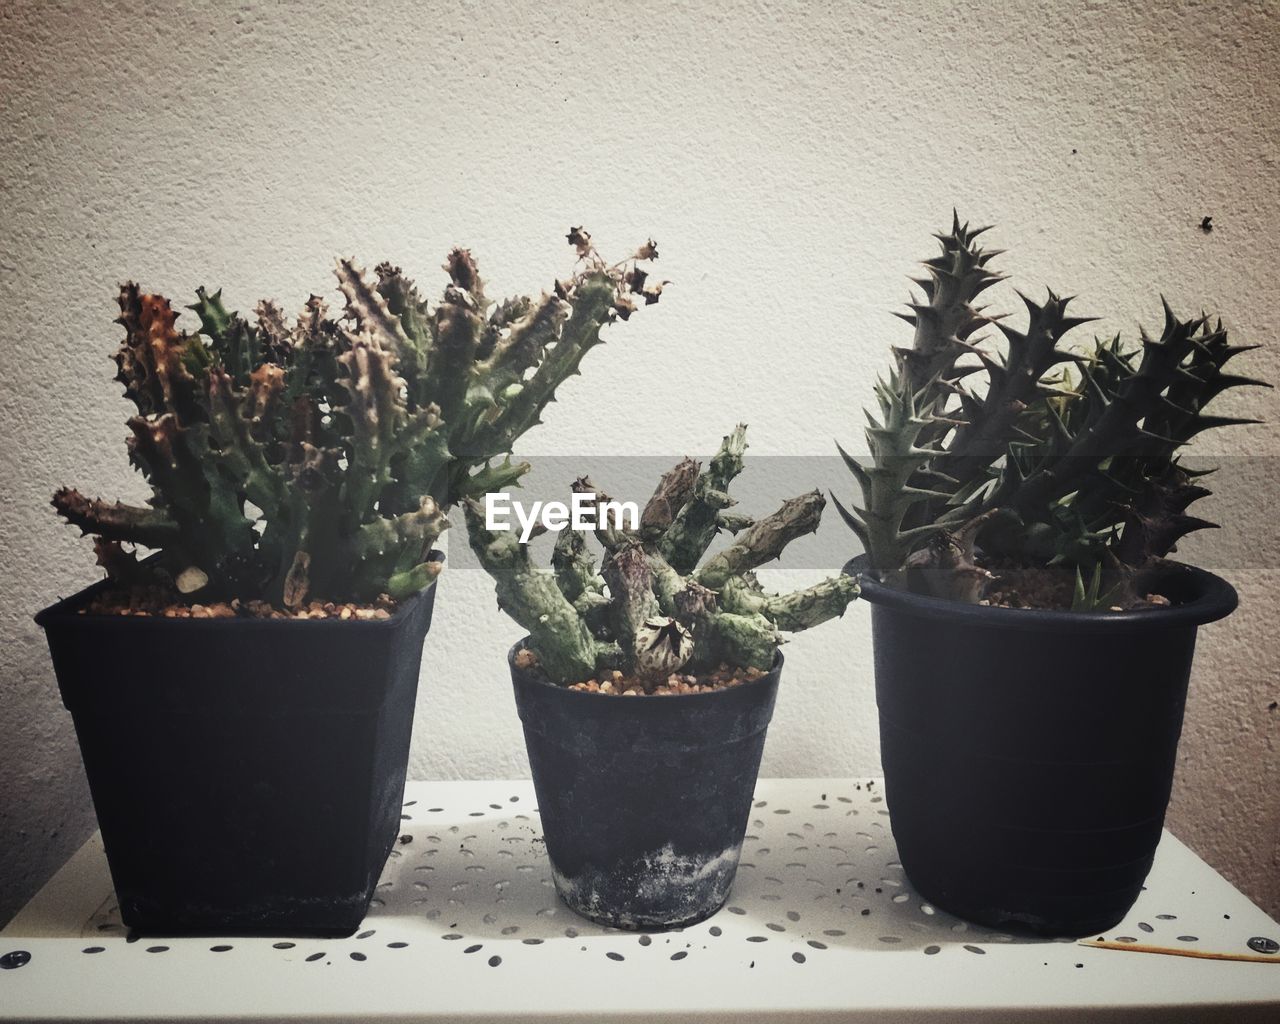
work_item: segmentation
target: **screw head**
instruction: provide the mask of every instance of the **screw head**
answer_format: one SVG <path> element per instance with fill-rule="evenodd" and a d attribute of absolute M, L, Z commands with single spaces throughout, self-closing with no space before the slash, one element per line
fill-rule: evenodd
<path fill-rule="evenodd" d="M 1263 954 L 1275 954 L 1280 951 L 1280 942 L 1268 937 L 1256 936 L 1249 939 L 1247 942 L 1248 947 L 1255 952 Z"/>
<path fill-rule="evenodd" d="M 25 950 L 13 950 L 0 956 L 0 969 L 9 970 L 15 969 L 23 966 L 31 960 L 31 953 Z"/>

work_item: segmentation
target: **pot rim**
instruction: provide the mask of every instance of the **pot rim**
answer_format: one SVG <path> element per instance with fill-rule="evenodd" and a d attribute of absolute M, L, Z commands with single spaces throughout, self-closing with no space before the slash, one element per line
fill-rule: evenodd
<path fill-rule="evenodd" d="M 413 610 L 419 601 L 425 598 L 439 580 L 434 580 L 426 588 L 398 602 L 395 611 L 386 619 L 343 619 L 328 617 L 320 619 L 301 619 L 294 617 L 281 619 L 241 616 L 210 618 L 172 618 L 149 615 L 144 616 L 89 613 L 79 611 L 91 598 L 113 586 L 113 581 L 108 578 L 99 581 L 51 604 L 34 615 L 35 624 L 46 630 L 52 625 L 82 624 L 112 622 L 125 629 L 137 628 L 190 629 L 202 630 L 308 628 L 360 628 L 371 631 L 396 628 Z"/>
<path fill-rule="evenodd" d="M 780 681 L 780 674 L 785 659 L 780 649 L 775 649 L 774 660 L 770 670 L 755 680 L 709 692 L 674 694 L 655 698 L 663 702 L 676 701 L 709 701 L 717 699 L 726 694 L 747 692 L 754 688 L 775 684 Z M 541 685 L 565 695 L 566 700 L 597 699 L 604 695 L 587 691 L 572 690 L 567 687 L 553 683 L 536 673 L 517 667 L 513 660 L 519 651 L 527 648 L 530 637 L 526 635 L 508 650 L 508 663 L 513 679 L 518 681 L 525 680 L 536 685 Z"/>
<path fill-rule="evenodd" d="M 867 555 L 861 553 L 843 566 L 844 574 L 857 577 L 861 590 L 860 599 L 895 610 L 957 624 L 1063 633 L 1122 633 L 1203 625 L 1226 617 L 1237 607 L 1239 599 L 1234 587 L 1219 576 L 1189 564 L 1170 561 L 1160 568 L 1181 588 L 1195 596 L 1174 606 L 1113 612 L 1082 612 L 1053 609 L 1021 609 L 976 605 L 894 589 L 879 582 L 867 572 Z"/>

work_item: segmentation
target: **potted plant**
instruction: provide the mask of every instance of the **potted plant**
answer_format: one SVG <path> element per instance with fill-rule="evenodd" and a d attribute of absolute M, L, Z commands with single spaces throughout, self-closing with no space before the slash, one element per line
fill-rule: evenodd
<path fill-rule="evenodd" d="M 120 292 L 119 380 L 138 411 L 130 420 L 129 456 L 153 490 L 146 508 L 94 500 L 65 488 L 54 497 L 56 511 L 94 539 L 108 579 L 41 612 L 63 701 L 73 716 L 123 919 L 131 928 L 156 932 L 351 932 L 364 914 L 398 828 L 421 652 L 442 561 L 433 548 L 451 501 L 513 484 L 528 467 L 504 457 L 611 322 L 656 295 L 637 264 L 657 256 L 651 242 L 622 264 L 604 265 L 580 228 L 568 236 L 581 257 L 575 274 L 543 296 L 490 303 L 469 251 L 450 252 L 443 299 L 430 307 L 400 270 L 384 263 L 370 278 L 347 259 L 336 266 L 345 307 L 335 319 L 316 295 L 292 324 L 273 303 L 259 303 L 254 321 L 227 311 L 219 294 L 197 290 L 198 333 L 181 332 L 169 301 L 128 284 Z"/>
<path fill-rule="evenodd" d="M 551 571 L 539 569 L 514 533 L 489 529 L 479 502 L 467 500 L 464 509 L 471 546 L 496 583 L 499 605 L 530 634 L 510 651 L 510 667 L 555 886 L 566 905 L 589 919 L 628 929 L 671 928 L 696 922 L 720 909 L 733 882 L 782 664 L 781 631 L 800 631 L 839 615 L 858 593 L 856 580 L 844 575 L 785 596 L 765 593 L 751 570 L 778 557 L 789 541 L 816 530 L 825 502 L 817 491 L 790 500 L 774 513 L 756 521 L 730 512 L 729 483 L 743 469 L 745 426 L 727 436 L 705 470 L 688 458 L 664 475 L 637 522 L 621 524 L 606 517 L 612 502 L 583 477 L 573 485 L 593 511 L 604 556 L 599 566 L 582 533 L 568 528 L 557 533 Z M 722 529 L 735 534 L 732 542 L 707 558 L 708 547 Z"/>
<path fill-rule="evenodd" d="M 878 415 L 868 414 L 869 461 L 844 458 L 862 489 L 861 507 L 839 510 L 866 550 L 850 565 L 871 604 L 882 755 L 891 820 L 904 870 L 926 900 L 985 925 L 1059 935 L 1101 933 L 1121 919 L 1139 893 L 1159 840 L 1170 790 L 1197 627 L 1231 613 L 1238 599 L 1230 585 L 1206 571 L 1167 560 L 1179 538 L 1211 524 L 1188 513 L 1188 506 L 1209 493 L 1178 454 L 1202 430 L 1240 421 L 1204 411 L 1224 390 L 1261 383 L 1225 372 L 1226 363 L 1248 348 L 1230 344 L 1221 322 L 1179 319 L 1166 303 L 1162 331 L 1131 347 L 1112 337 L 1074 351 L 1061 347 L 1065 335 L 1088 320 L 1067 314 L 1068 300 L 1050 292 L 1042 304 L 1023 297 L 1029 318 L 1022 330 L 975 304 L 1000 276 L 974 230 L 956 219 L 919 283 L 924 293 L 903 316 L 915 329 L 911 346 L 894 349 L 895 369 L 877 384 Z M 1002 355 L 977 335 L 989 324 L 1006 340 Z"/>

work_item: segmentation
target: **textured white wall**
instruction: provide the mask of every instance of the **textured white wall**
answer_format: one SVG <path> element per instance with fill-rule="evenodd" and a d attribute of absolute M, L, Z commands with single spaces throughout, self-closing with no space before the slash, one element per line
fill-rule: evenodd
<path fill-rule="evenodd" d="M 78 756 L 31 612 L 95 578 L 89 546 L 54 520 L 47 497 L 62 482 L 109 495 L 141 496 L 123 458 L 124 404 L 111 377 L 115 283 L 127 277 L 180 297 L 201 283 L 219 284 L 241 309 L 268 295 L 295 306 L 313 289 L 327 288 L 330 257 L 392 258 L 429 281 L 449 245 L 473 246 L 487 277 L 505 291 L 537 289 L 569 265 L 561 236 L 570 223 L 585 223 L 605 248 L 621 253 L 650 233 L 661 242 L 668 295 L 592 357 L 522 453 L 705 453 L 738 417 L 751 421 L 754 453 L 829 455 L 833 436 L 858 443 L 860 409 L 901 325 L 888 315 L 951 209 L 1000 226 L 994 237 L 1022 288 L 1076 292 L 1107 329 L 1157 319 L 1159 292 L 1189 308 L 1221 309 L 1243 338 L 1268 344 L 1252 368 L 1280 381 L 1275 321 L 1275 240 L 1280 237 L 1280 7 L 1272 3 L 874 3 L 459 4 L 209 3 L 55 5 L 24 0 L 0 8 L 0 661 L 0 921 L 29 894 L 92 827 Z M 1229 411 L 1267 416 L 1273 423 L 1214 436 L 1200 450 L 1239 457 L 1216 508 L 1233 530 L 1184 551 L 1237 581 L 1244 604 L 1234 619 L 1205 630 L 1196 666 L 1172 822 L 1183 837 L 1272 912 L 1280 911 L 1277 584 L 1273 458 L 1280 448 L 1275 397 L 1261 391 L 1228 399 Z M 486 579 L 465 569 L 447 574 L 426 652 L 412 767 L 418 777 L 519 776 L 526 772 L 503 656 L 518 631 L 496 612 Z M 781 775 L 873 773 L 877 765 L 867 614 L 856 606 L 843 621 L 793 643 L 764 771 Z M 1015 311 L 1013 292 L 1001 285 L 996 304 Z M 848 489 L 838 474 L 811 482 Z"/>

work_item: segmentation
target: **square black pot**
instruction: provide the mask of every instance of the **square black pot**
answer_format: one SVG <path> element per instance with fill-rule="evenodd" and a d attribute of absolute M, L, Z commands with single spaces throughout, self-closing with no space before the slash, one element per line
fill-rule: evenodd
<path fill-rule="evenodd" d="M 40 612 L 35 621 L 45 629 L 63 702 L 73 719 L 123 920 L 131 929 L 156 934 L 210 933 L 349 934 L 362 920 L 398 830 L 423 640 L 430 623 L 435 586 L 401 604 L 393 616 L 385 620 L 201 619 L 82 614 L 80 610 L 104 586 L 100 584 Z"/>

